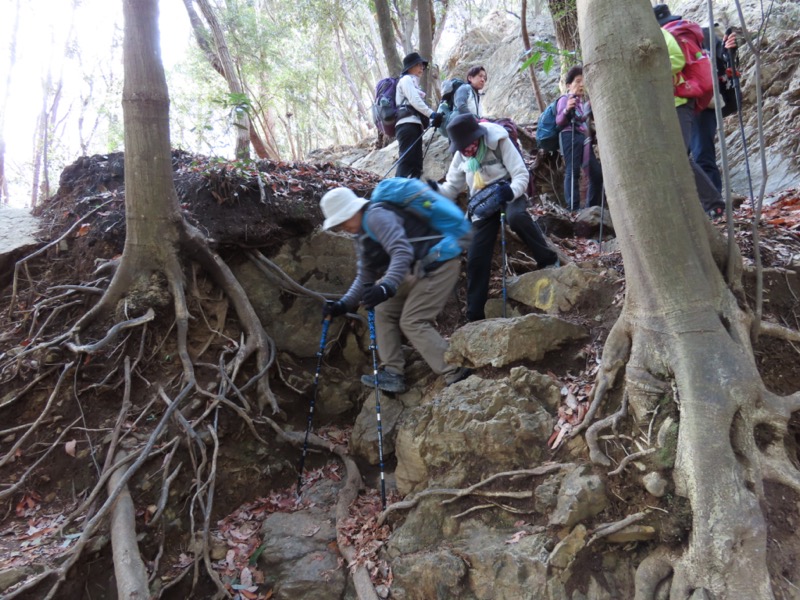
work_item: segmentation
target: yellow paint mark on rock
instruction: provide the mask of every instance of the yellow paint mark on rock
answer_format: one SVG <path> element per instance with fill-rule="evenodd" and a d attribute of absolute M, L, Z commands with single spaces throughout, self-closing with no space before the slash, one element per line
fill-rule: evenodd
<path fill-rule="evenodd" d="M 543 277 L 534 284 L 534 298 L 535 306 L 540 309 L 546 311 L 551 309 L 555 300 L 555 292 L 553 284 L 549 277 Z"/>

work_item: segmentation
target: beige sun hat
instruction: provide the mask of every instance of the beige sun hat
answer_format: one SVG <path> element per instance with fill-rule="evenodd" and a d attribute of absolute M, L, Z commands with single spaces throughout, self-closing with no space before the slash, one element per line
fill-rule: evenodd
<path fill-rule="evenodd" d="M 350 188 L 340 187 L 331 190 L 324 194 L 320 202 L 320 207 L 325 217 L 325 220 L 322 226 L 322 230 L 328 230 L 348 220 L 360 210 L 369 201 L 363 198 L 359 198 Z"/>

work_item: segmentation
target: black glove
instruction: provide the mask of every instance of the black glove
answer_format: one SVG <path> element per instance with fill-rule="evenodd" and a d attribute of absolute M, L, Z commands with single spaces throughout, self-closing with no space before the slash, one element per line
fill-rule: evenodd
<path fill-rule="evenodd" d="M 500 199 L 502 204 L 507 204 L 514 199 L 514 193 L 511 187 L 509 182 L 503 181 L 498 184 L 497 193 Z"/>
<path fill-rule="evenodd" d="M 433 191 L 438 192 L 439 190 L 439 183 L 431 179 L 426 179 L 428 185 Z"/>
<path fill-rule="evenodd" d="M 439 127 L 442 123 L 444 117 L 443 113 L 436 112 L 432 112 L 429 118 L 430 118 L 431 126 L 435 127 Z"/>
<path fill-rule="evenodd" d="M 374 307 L 394 296 L 396 291 L 389 283 L 381 283 L 379 284 L 370 286 L 366 288 L 362 296 L 362 304 L 369 310 L 374 309 Z"/>
<path fill-rule="evenodd" d="M 348 310 L 345 304 L 340 300 L 338 301 L 328 301 L 324 304 L 322 312 L 323 316 L 323 319 L 329 318 L 332 319 L 338 316 L 344 315 Z"/>

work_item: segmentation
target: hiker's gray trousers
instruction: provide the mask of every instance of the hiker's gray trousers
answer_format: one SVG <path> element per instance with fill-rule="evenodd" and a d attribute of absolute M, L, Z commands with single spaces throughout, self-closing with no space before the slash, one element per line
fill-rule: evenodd
<path fill-rule="evenodd" d="M 436 374 L 446 374 L 456 370 L 456 366 L 447 365 L 444 361 L 444 354 L 449 344 L 434 327 L 433 323 L 443 309 L 454 288 L 459 276 L 461 263 L 459 257 L 446 262 L 421 279 L 409 278 L 399 287 L 395 296 L 376 306 L 375 310 L 378 351 L 382 364 L 388 371 L 403 374 L 405 365 L 402 349 L 401 332 Z"/>

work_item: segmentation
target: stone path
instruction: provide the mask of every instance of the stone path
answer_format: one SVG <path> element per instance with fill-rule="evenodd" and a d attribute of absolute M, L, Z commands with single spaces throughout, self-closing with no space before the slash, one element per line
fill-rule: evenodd
<path fill-rule="evenodd" d="M 12 208 L 0 205 L 0 255 L 7 254 L 19 248 L 33 244 L 38 241 L 36 235 L 40 228 L 39 220 L 26 209 Z"/>

